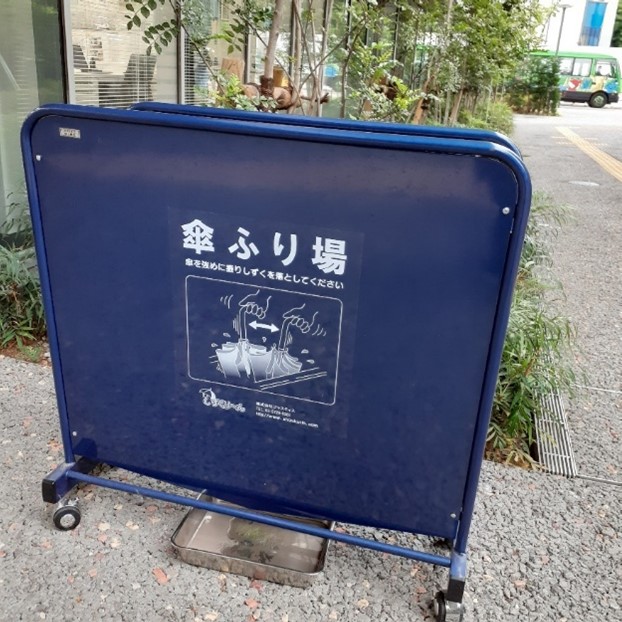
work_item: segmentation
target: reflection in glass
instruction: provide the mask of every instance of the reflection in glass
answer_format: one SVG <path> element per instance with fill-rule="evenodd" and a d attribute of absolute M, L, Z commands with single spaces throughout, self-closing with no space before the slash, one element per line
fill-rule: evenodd
<path fill-rule="evenodd" d="M 41 104 L 64 101 L 60 26 L 57 0 L 21 0 L 0 3 L 0 224 L 5 220 L 7 207 L 11 203 L 25 203 L 19 134 L 21 125 L 28 113 Z"/>
<path fill-rule="evenodd" d="M 175 102 L 177 89 L 176 41 L 172 41 L 160 54 L 147 55 L 147 45 L 142 38 L 145 28 L 152 25 L 161 23 L 173 17 L 172 9 L 168 4 L 158 8 L 141 21 L 141 26 L 128 29 L 125 4 L 116 2 L 102 2 L 98 0 L 70 0 L 70 32 L 73 54 L 74 89 L 70 96 L 71 101 L 80 104 L 109 107 L 126 108 L 137 102 L 153 100 Z"/>

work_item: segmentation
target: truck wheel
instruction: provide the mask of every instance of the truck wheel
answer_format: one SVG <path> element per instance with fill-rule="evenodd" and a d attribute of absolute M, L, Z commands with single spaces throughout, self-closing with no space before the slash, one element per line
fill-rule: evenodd
<path fill-rule="evenodd" d="M 588 103 L 590 107 L 597 108 L 601 108 L 605 106 L 608 102 L 608 98 L 605 92 L 600 91 L 593 94 L 590 98 Z"/>

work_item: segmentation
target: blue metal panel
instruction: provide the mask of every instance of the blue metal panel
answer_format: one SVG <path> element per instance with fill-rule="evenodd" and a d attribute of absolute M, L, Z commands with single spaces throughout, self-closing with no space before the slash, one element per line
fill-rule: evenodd
<path fill-rule="evenodd" d="M 339 520 L 454 538 L 459 522 L 468 529 L 510 297 L 529 205 L 529 178 L 516 154 L 489 142 L 323 130 L 146 113 L 58 107 L 36 112 L 23 127 L 24 150 L 34 222 L 51 332 L 63 436 L 76 454 L 221 496 L 257 509 L 318 515 Z"/>
<path fill-rule="evenodd" d="M 201 116 L 242 121 L 321 128 L 326 129 L 399 134 L 431 138 L 462 139 L 488 141 L 506 147 L 520 156 L 520 152 L 518 148 L 509 138 L 502 134 L 494 131 L 463 128 L 440 127 L 364 121 L 356 121 L 341 119 L 311 117 L 283 114 L 267 114 L 263 112 L 258 112 L 162 103 L 158 102 L 142 102 L 134 105 L 132 109 L 136 110 Z"/>

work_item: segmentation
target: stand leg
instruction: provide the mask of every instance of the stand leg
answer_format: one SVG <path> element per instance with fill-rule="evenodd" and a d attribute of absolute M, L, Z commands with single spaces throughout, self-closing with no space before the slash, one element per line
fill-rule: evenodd
<path fill-rule="evenodd" d="M 79 482 L 73 479 L 67 474 L 69 470 L 78 471 L 82 473 L 89 473 L 96 465 L 96 463 L 85 458 L 80 458 L 76 463 L 64 463 L 60 465 L 45 477 L 42 482 L 42 492 L 43 500 L 48 503 L 56 503 L 68 494 Z"/>
<path fill-rule="evenodd" d="M 446 591 L 437 592 L 434 602 L 435 622 L 462 622 L 464 615 L 463 597 L 466 578 L 466 555 L 453 552 L 451 560 L 449 583 Z"/>

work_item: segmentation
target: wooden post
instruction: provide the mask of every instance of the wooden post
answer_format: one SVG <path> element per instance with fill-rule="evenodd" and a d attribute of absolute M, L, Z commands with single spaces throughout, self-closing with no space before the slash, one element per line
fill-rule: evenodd
<path fill-rule="evenodd" d="M 282 67 L 274 67 L 273 71 L 274 87 L 283 87 L 285 88 L 289 86 L 288 80 L 285 72 Z"/>
<path fill-rule="evenodd" d="M 243 81 L 245 63 L 243 59 L 228 57 L 222 59 L 221 65 L 221 69 L 224 74 L 236 76 L 242 83 Z"/>

